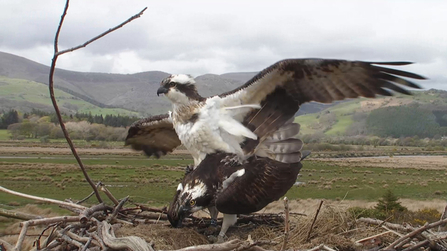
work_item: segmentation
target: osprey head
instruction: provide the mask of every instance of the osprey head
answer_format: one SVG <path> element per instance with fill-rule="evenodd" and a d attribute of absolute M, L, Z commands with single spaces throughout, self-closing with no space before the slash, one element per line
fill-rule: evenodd
<path fill-rule="evenodd" d="M 203 98 L 199 95 L 195 86 L 195 82 L 194 78 L 190 75 L 180 74 L 172 75 L 166 78 L 161 82 L 160 87 L 157 91 L 157 95 L 165 94 L 167 98 L 171 100 L 171 102 L 179 104 L 187 104 L 191 100 L 202 100 Z"/>
<path fill-rule="evenodd" d="M 175 197 L 168 210 L 167 216 L 170 222 L 173 227 L 181 227 L 183 219 L 192 213 L 205 208 L 209 206 L 213 197 L 209 193 L 208 188 L 203 181 L 196 179 L 189 179 L 186 177 L 183 182 L 178 185 Z"/>

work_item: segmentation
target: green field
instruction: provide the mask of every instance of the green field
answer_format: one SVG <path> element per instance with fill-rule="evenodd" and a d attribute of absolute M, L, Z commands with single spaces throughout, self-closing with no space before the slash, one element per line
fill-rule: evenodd
<path fill-rule="evenodd" d="M 41 83 L 20 79 L 14 79 L 0 76 L 0 97 L 7 100 L 22 102 L 29 102 L 37 104 L 46 105 L 52 108 L 52 105 L 49 93 L 48 86 Z M 119 115 L 138 116 L 138 113 L 119 108 L 101 108 L 85 101 L 72 95 L 57 89 L 55 89 L 55 96 L 59 107 L 69 109 L 74 112 L 83 113 L 90 113 L 93 115 Z M 25 103 L 29 106 L 33 104 Z"/>
<path fill-rule="evenodd" d="M 8 140 L 10 135 L 8 133 L 6 129 L 0 129 L 0 140 Z"/>
<path fill-rule="evenodd" d="M 381 197 L 386 190 L 390 188 L 398 197 L 421 200 L 438 198 L 443 199 L 447 194 L 446 170 L 391 169 L 387 168 L 355 167 L 340 167 L 317 161 L 305 161 L 298 181 L 304 184 L 292 188 L 286 195 L 291 199 L 304 199 L 308 198 L 325 199 L 369 200 L 374 201 Z M 159 160 L 139 158 L 101 156 L 90 159 L 83 159 L 90 176 L 95 182 L 102 181 L 118 199 L 129 195 L 133 202 L 146 203 L 155 206 L 164 206 L 168 205 L 184 172 L 182 168 L 193 161 L 178 156 L 177 159 L 163 159 Z M 39 196 L 62 200 L 69 198 L 79 200 L 90 194 L 91 190 L 71 156 L 59 156 L 50 158 L 0 158 L 0 168 L 2 175 L 0 179 L 0 185 L 13 190 Z M 15 196 L 1 193 L 0 198 L 0 204 L 7 205 L 13 203 L 23 205 L 31 201 Z M 94 203 L 96 198 L 92 198 L 86 203 Z"/>

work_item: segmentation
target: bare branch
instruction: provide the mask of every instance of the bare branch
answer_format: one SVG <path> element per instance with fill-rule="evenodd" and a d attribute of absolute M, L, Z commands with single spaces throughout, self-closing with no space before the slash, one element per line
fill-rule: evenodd
<path fill-rule="evenodd" d="M 14 249 L 15 251 L 19 251 L 22 250 L 21 247 L 23 242 L 26 235 L 27 230 L 28 230 L 29 223 L 28 221 L 23 223 L 21 231 L 18 239 L 16 243 L 16 245 Z"/>
<path fill-rule="evenodd" d="M 440 220 L 442 220 L 446 218 L 447 218 L 447 205 L 446 205 L 442 214 L 440 218 Z M 442 225 L 438 226 L 438 231 L 441 231 L 441 226 Z"/>
<path fill-rule="evenodd" d="M 61 17 L 55 37 L 54 42 L 54 53 L 50 69 L 49 78 L 49 87 L 50 97 L 52 102 L 63 133 L 71 150 L 83 173 L 86 180 L 92 188 L 99 203 L 102 203 L 103 201 L 99 193 L 97 188 L 92 181 L 88 175 L 84 166 L 75 148 L 73 143 L 70 138 L 67 130 L 61 116 L 60 111 L 55 98 L 54 91 L 54 74 L 56 67 L 56 63 L 58 56 L 85 47 L 89 44 L 110 33 L 122 27 L 133 20 L 140 17 L 147 8 L 145 8 L 137 14 L 128 19 L 117 26 L 114 27 L 89 40 L 82 45 L 76 46 L 70 49 L 64 50 L 59 52 L 58 47 L 58 42 L 60 33 L 69 5 L 69 0 L 67 0 L 63 13 Z"/>
<path fill-rule="evenodd" d="M 65 6 L 64 11 L 61 17 L 54 41 L 54 53 L 50 69 L 49 78 L 49 89 L 50 97 L 58 119 L 60 126 L 69 146 L 83 173 L 85 178 L 92 188 L 99 202 L 102 203 L 102 200 L 96 187 L 88 175 L 82 162 L 75 148 L 73 143 L 70 138 L 67 130 L 66 129 L 54 94 L 54 74 L 56 66 L 56 62 L 59 54 L 58 51 L 58 42 L 60 31 L 68 9 L 69 5 L 69 0 L 67 0 Z"/>
<path fill-rule="evenodd" d="M 314 225 L 316 221 L 318 215 L 320 211 L 321 207 L 323 203 L 323 200 L 321 200 L 318 208 L 317 209 L 317 210 L 312 223 L 309 230 L 306 240 L 307 241 L 311 240 L 310 239 L 310 236 Z"/>
<path fill-rule="evenodd" d="M 125 249 L 139 251 L 154 251 L 149 245 L 147 245 L 146 241 L 139 237 L 134 236 L 130 236 L 126 237 L 116 238 L 113 232 L 112 226 L 105 222 L 98 222 L 98 228 L 102 228 L 101 229 L 102 238 L 106 246 L 116 250 Z"/>
<path fill-rule="evenodd" d="M 116 205 L 120 204 L 119 203 L 119 202 L 107 188 L 102 184 L 100 184 L 100 188 L 102 192 L 103 191 L 110 200 Z"/>
<path fill-rule="evenodd" d="M 38 215 L 27 214 L 25 213 L 8 210 L 1 208 L 0 209 L 0 216 L 11 218 L 19 219 L 24 220 L 39 219 L 44 218 Z"/>
<path fill-rule="evenodd" d="M 62 201 L 51 199 L 35 196 L 30 195 L 22 193 L 7 189 L 1 186 L 0 187 L 0 191 L 8 193 L 14 195 L 30 199 L 54 204 L 61 205 L 73 208 L 81 209 L 82 210 L 87 209 L 84 206 L 72 203 Z"/>
<path fill-rule="evenodd" d="M 58 56 L 64 54 L 68 52 L 71 52 L 81 48 L 85 47 L 89 44 L 120 28 L 134 20 L 140 17 L 144 12 L 147 8 L 146 6 L 145 8 L 138 13 L 128 19 L 120 24 L 108 30 L 93 38 L 82 44 L 66 50 L 60 51 L 58 54 Z"/>
<path fill-rule="evenodd" d="M 386 250 L 391 249 L 402 247 L 403 243 L 408 239 L 410 239 L 418 235 L 427 230 L 438 226 L 447 223 L 447 217 L 446 219 L 435 222 L 428 224 L 425 225 L 419 228 L 418 228 L 404 236 L 396 240 L 387 247 L 386 246 Z"/>
<path fill-rule="evenodd" d="M 285 227 L 284 234 L 284 239 L 283 244 L 281 248 L 281 251 L 286 249 L 287 244 L 288 240 L 290 227 L 289 224 L 289 206 L 288 202 L 289 202 L 287 197 L 284 197 L 284 204 L 285 222 L 284 229 Z"/>

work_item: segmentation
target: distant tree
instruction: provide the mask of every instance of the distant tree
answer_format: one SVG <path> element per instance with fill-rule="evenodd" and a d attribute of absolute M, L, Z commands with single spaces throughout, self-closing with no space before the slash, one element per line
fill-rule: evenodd
<path fill-rule="evenodd" d="M 8 112 L 4 113 L 1 118 L 0 124 L 0 128 L 2 129 L 6 129 L 9 125 L 20 122 L 19 121 L 19 116 L 17 111 L 12 109 Z"/>
<path fill-rule="evenodd" d="M 375 209 L 385 213 L 393 212 L 402 212 L 408 210 L 398 202 L 399 198 L 390 190 L 387 190 L 380 200 L 378 200 L 378 204 L 375 207 Z"/>
<path fill-rule="evenodd" d="M 429 110 L 417 107 L 413 105 L 411 106 L 406 106 L 388 107 L 377 109 L 372 111 L 366 120 L 366 124 L 368 132 L 379 137 L 392 137 L 396 138 L 403 137 L 412 137 L 416 135 L 420 137 L 432 137 L 437 134 L 439 134 L 442 129 L 436 121 L 435 115 Z"/>

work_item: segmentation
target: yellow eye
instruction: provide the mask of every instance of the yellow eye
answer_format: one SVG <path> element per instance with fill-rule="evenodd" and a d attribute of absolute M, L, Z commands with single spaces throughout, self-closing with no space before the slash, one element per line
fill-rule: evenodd
<path fill-rule="evenodd" d="M 191 207 L 195 205 L 196 203 L 196 201 L 195 200 L 191 200 L 190 203 L 190 205 Z"/>

